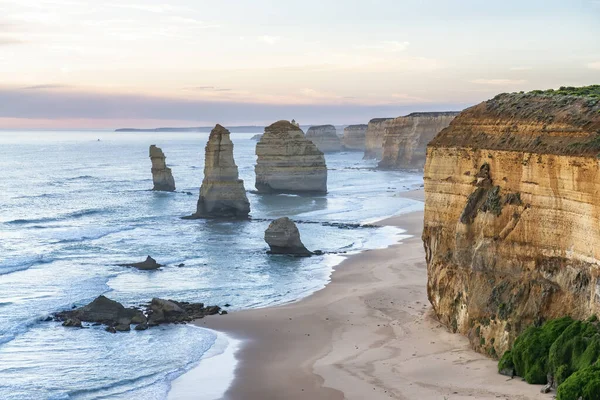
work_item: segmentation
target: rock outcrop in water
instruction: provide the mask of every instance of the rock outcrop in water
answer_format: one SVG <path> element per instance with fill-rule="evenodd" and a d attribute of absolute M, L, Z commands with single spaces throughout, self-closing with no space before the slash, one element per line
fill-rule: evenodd
<path fill-rule="evenodd" d="M 346 150 L 355 151 L 365 151 L 366 136 L 368 125 L 364 124 L 359 124 L 357 125 L 350 125 L 344 128 L 343 139 L 343 145 Z"/>
<path fill-rule="evenodd" d="M 324 156 L 314 143 L 307 139 L 300 128 L 287 121 L 279 121 L 265 128 L 265 132 L 256 147 L 257 163 L 255 168 L 256 178 L 255 188 L 262 193 L 325 193 L 327 189 L 327 169 Z"/>
<path fill-rule="evenodd" d="M 428 296 L 439 319 L 453 330 L 468 336 L 473 348 L 491 355 L 502 355 L 522 330 L 535 322 L 569 315 L 580 320 L 600 312 L 600 204 L 597 197 L 600 192 L 600 87 L 596 96 L 565 95 L 584 91 L 566 89 L 559 92 L 537 92 L 521 94 L 503 94 L 464 111 L 428 145 L 424 175 L 425 189 L 425 214 L 423 235 L 428 273 Z"/>
<path fill-rule="evenodd" d="M 310 256 L 312 254 L 304 245 L 301 241 L 299 231 L 295 223 L 287 217 L 282 217 L 271 222 L 265 233 L 264 238 L 270 248 L 269 254 L 284 254 L 298 256 Z"/>
<path fill-rule="evenodd" d="M 318 149 L 324 153 L 333 152 L 338 152 L 342 150 L 342 145 L 337 133 L 335 126 L 331 125 L 322 125 L 318 126 L 311 126 L 308 130 L 306 134 L 306 138 L 310 140 L 316 145 Z"/>
<path fill-rule="evenodd" d="M 205 150 L 205 158 L 204 179 L 201 186 L 199 199 L 197 205 L 197 211 L 189 218 L 246 218 L 250 211 L 250 205 L 246 195 L 243 180 L 239 179 L 239 173 L 233 157 L 233 144 L 230 138 L 230 132 L 222 126 L 217 124 L 210 134 Z"/>
<path fill-rule="evenodd" d="M 175 191 L 175 184 L 171 169 L 166 166 L 166 158 L 162 150 L 155 145 L 151 145 L 149 149 L 149 154 L 152 164 L 151 170 L 153 179 L 153 190 L 158 191 Z"/>
<path fill-rule="evenodd" d="M 382 158 L 378 165 L 378 169 L 390 169 L 423 168 L 425 163 L 426 149 L 428 143 L 458 115 L 458 112 L 420 112 L 410 114 L 406 116 L 396 118 L 389 121 L 384 131 L 383 152 Z"/>
<path fill-rule="evenodd" d="M 365 148 L 364 159 L 372 159 L 381 160 L 383 153 L 383 143 L 386 125 L 394 118 L 376 118 L 369 121 L 365 139 Z"/>
<path fill-rule="evenodd" d="M 147 256 L 146 260 L 142 262 L 133 263 L 125 264 L 119 264 L 119 266 L 130 267 L 137 268 L 135 269 L 142 270 L 155 270 L 161 267 L 162 267 L 162 265 L 156 262 L 156 260 L 149 256 Z"/>

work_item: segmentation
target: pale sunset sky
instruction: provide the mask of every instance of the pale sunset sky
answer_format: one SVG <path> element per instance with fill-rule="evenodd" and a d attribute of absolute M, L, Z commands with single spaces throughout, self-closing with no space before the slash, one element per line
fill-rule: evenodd
<path fill-rule="evenodd" d="M 217 122 L 228 125 L 267 124 L 279 119 L 295 119 L 304 124 L 331 123 L 337 124 L 366 123 L 370 118 L 402 115 L 414 111 L 459 110 L 503 92 L 596 84 L 600 83 L 600 0 L 343 0 L 177 0 L 0 0 L 0 128 L 101 128 L 211 125 Z"/>

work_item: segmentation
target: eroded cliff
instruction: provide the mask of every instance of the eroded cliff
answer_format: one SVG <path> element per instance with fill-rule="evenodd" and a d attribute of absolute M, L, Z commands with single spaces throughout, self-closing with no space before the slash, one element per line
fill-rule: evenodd
<path fill-rule="evenodd" d="M 427 144 L 443 129 L 447 127 L 459 112 L 420 112 L 414 113 L 388 121 L 384 130 L 383 149 L 383 153 L 382 158 L 377 168 L 384 169 L 423 168 L 425 163 Z"/>
<path fill-rule="evenodd" d="M 599 98 L 539 93 L 501 95 L 464 111 L 428 145 L 424 176 L 425 188 L 425 216 L 423 236 L 428 272 L 428 295 L 438 318 L 454 331 L 467 335 L 474 348 L 493 356 L 501 355 L 525 327 L 543 320 L 565 316 L 584 318 L 600 311 L 600 163 L 600 103 Z"/>
<path fill-rule="evenodd" d="M 365 139 L 365 148 L 364 159 L 372 159 L 381 160 L 383 153 L 383 141 L 385 133 L 385 129 L 387 125 L 393 118 L 376 118 L 369 121 Z"/>
<path fill-rule="evenodd" d="M 310 140 L 316 145 L 319 150 L 325 153 L 330 152 L 338 152 L 342 150 L 342 146 L 340 138 L 337 136 L 337 132 L 335 126 L 331 125 L 321 125 L 317 126 L 311 126 L 308 130 L 306 134 L 306 138 Z"/>
<path fill-rule="evenodd" d="M 343 139 L 343 145 L 346 150 L 355 151 L 365 151 L 366 136 L 368 125 L 364 124 L 359 124 L 357 125 L 350 125 L 344 128 Z"/>

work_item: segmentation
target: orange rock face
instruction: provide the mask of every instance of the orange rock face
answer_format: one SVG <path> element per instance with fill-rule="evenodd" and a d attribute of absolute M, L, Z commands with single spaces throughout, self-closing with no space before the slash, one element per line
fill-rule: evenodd
<path fill-rule="evenodd" d="M 428 296 L 438 317 L 454 331 L 467 335 L 475 349 L 493 356 L 502 354 L 524 328 L 538 321 L 569 315 L 575 318 L 585 318 L 600 311 L 600 123 L 600 101 L 584 97 L 512 94 L 502 95 L 464 111 L 428 145 L 424 176 L 426 201 L 423 237 L 428 269 Z"/>

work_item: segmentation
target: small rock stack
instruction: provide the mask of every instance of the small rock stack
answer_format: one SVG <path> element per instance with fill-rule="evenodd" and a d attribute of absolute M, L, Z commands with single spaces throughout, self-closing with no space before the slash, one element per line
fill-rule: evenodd
<path fill-rule="evenodd" d="M 158 191 L 175 191 L 175 184 L 171 169 L 166 166 L 166 158 L 162 150 L 155 145 L 151 145 L 149 149 L 149 154 L 152 164 L 151 170 L 154 184 L 153 190 Z"/>

